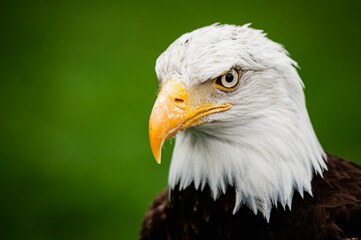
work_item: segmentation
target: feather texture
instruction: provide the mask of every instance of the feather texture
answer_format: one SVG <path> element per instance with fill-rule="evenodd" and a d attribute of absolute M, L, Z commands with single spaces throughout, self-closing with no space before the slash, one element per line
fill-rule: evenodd
<path fill-rule="evenodd" d="M 170 79 L 178 78 L 186 86 L 190 96 L 201 102 L 208 101 L 217 104 L 232 103 L 232 108 L 224 112 L 209 115 L 203 118 L 205 124 L 194 127 L 177 134 L 169 175 L 169 188 L 182 190 L 194 183 L 196 189 L 201 189 L 208 185 L 215 200 L 226 190 L 228 184 L 236 188 L 236 203 L 233 214 L 245 203 L 256 215 L 259 211 L 268 219 L 273 205 L 280 201 L 283 207 L 291 205 L 293 195 L 295 191 L 302 195 L 306 192 L 311 194 L 311 182 L 313 171 L 321 175 L 325 165 L 324 161 L 325 155 L 312 127 L 306 108 L 302 82 L 295 68 L 296 64 L 281 45 L 269 40 L 262 31 L 253 29 L 246 25 L 240 27 L 231 25 L 211 25 L 183 35 L 173 43 L 169 47 L 157 60 L 156 70 L 160 86 Z M 242 75 L 238 86 L 233 92 L 225 92 L 212 87 L 213 79 L 235 66 L 241 69 Z"/>
<path fill-rule="evenodd" d="M 262 31 L 250 28 L 249 25 L 239 26 L 214 24 L 185 34 L 178 39 L 157 59 L 156 68 L 160 88 L 171 79 L 177 79 L 184 85 L 192 103 L 211 103 L 216 106 L 227 104 L 233 105 L 229 110 L 208 115 L 201 119 L 204 124 L 193 127 L 177 134 L 169 175 L 169 187 L 154 200 L 143 221 L 140 239 L 196 240 L 201 239 L 332 239 L 361 238 L 361 168 L 351 163 L 331 155 L 326 155 L 321 146 L 312 127 L 306 108 L 302 82 L 296 70 L 297 63 L 290 58 L 287 51 L 279 44 L 269 40 Z M 233 67 L 240 69 L 241 75 L 238 86 L 231 91 L 222 91 L 213 86 L 214 79 Z"/>
<path fill-rule="evenodd" d="M 315 175 L 312 181 L 312 196 L 306 192 L 303 198 L 298 192 L 294 194 L 291 207 L 284 207 L 279 203 L 271 210 L 269 223 L 265 220 L 261 214 L 255 215 L 247 206 L 241 206 L 236 214 L 231 213 L 236 201 L 235 191 L 233 187 L 228 186 L 226 192 L 220 196 L 217 200 L 213 200 L 209 186 L 205 187 L 202 191 L 195 189 L 193 184 L 182 190 L 164 190 L 154 201 L 149 209 L 143 222 L 140 238 L 142 240 L 159 239 L 177 240 L 190 239 L 194 240 L 201 239 L 275 239 L 279 240 L 286 239 L 330 239 L 361 238 L 361 168 L 349 162 L 328 154 L 328 171 L 324 172 L 323 178 L 319 175 Z M 168 198 L 168 191 L 172 191 L 171 198 Z"/>

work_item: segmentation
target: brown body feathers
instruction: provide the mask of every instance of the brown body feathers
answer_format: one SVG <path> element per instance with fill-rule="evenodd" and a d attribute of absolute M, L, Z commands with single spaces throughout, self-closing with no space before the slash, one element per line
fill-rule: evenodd
<path fill-rule="evenodd" d="M 323 177 L 315 175 L 312 181 L 313 196 L 306 193 L 302 198 L 297 191 L 293 196 L 292 207 L 284 209 L 280 204 L 273 207 L 269 223 L 259 212 L 256 216 L 247 206 L 242 206 L 236 214 L 232 213 L 235 202 L 235 189 L 229 186 L 226 193 L 214 201 L 210 194 L 210 190 L 207 186 L 201 191 L 194 188 L 193 184 L 181 191 L 173 190 L 170 195 L 167 188 L 154 200 L 145 216 L 141 229 L 140 240 L 147 240 L 154 239 L 181 240 L 185 239 L 194 240 L 205 239 L 210 240 L 215 239 L 219 240 L 224 239 L 332 239 L 361 239 L 361 167 L 332 155 L 328 155 L 327 165 L 328 170 L 324 172 Z"/>

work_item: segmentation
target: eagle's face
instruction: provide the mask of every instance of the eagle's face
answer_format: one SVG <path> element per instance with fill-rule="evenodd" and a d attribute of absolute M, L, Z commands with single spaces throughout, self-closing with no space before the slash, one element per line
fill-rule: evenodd
<path fill-rule="evenodd" d="M 277 116 L 279 110 L 284 111 L 288 109 L 292 112 L 297 106 L 292 98 L 303 98 L 302 84 L 293 66 L 297 64 L 287 56 L 287 52 L 279 45 L 267 39 L 261 31 L 248 28 L 248 24 L 242 27 L 223 25 L 212 25 L 183 35 L 172 44 L 157 60 L 156 70 L 161 90 L 154 106 L 150 121 L 150 138 L 153 152 L 156 159 L 160 163 L 160 150 L 163 142 L 179 132 L 193 127 L 189 131 L 201 131 L 211 136 L 230 141 L 235 137 L 235 133 L 246 134 L 238 128 L 248 128 L 250 123 L 261 124 L 260 119 L 271 122 L 273 116 Z M 287 75 L 294 75 L 292 81 L 288 81 Z M 288 117 L 285 113 L 279 115 Z"/>
<path fill-rule="evenodd" d="M 201 190 L 205 185 L 209 185 L 214 199 L 230 185 L 236 189 L 236 202 L 234 213 L 243 204 L 247 204 L 255 213 L 260 210 L 267 219 L 273 204 L 280 201 L 283 206 L 291 204 L 293 194 L 296 190 L 302 195 L 304 191 L 311 193 L 311 180 L 314 172 L 321 174 L 326 165 L 323 159 L 325 155 L 314 132 L 307 113 L 301 81 L 295 68 L 296 64 L 288 55 L 282 46 L 268 39 L 262 31 L 251 29 L 246 25 L 241 27 L 228 25 L 211 25 L 183 35 L 173 43 L 169 47 L 157 60 L 156 71 L 161 89 L 150 117 L 150 142 L 155 159 L 160 163 L 161 148 L 164 141 L 176 135 L 176 139 L 169 176 L 170 189 L 177 187 L 183 189 L 192 184 Z"/>

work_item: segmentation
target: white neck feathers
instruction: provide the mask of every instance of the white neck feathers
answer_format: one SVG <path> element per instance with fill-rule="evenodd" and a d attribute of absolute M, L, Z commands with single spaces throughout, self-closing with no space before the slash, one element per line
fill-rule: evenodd
<path fill-rule="evenodd" d="M 304 191 L 312 195 L 311 182 L 314 174 L 322 175 L 322 171 L 327 168 L 324 160 L 326 156 L 319 143 L 310 122 L 304 104 L 301 100 L 302 107 L 297 111 L 290 112 L 282 115 L 273 113 L 274 109 L 268 109 L 261 114 L 267 114 L 268 118 L 260 118 L 249 123 L 230 128 L 220 128 L 209 125 L 187 130 L 177 135 L 169 176 L 169 185 L 172 190 L 177 186 L 183 190 L 193 182 L 196 189 L 201 190 L 207 185 L 210 187 L 213 199 L 217 199 L 220 194 L 224 194 L 228 185 L 235 187 L 237 197 L 233 212 L 237 212 L 241 205 L 247 205 L 256 215 L 259 210 L 268 221 L 272 207 L 279 202 L 285 207 L 291 208 L 293 193 L 297 191 L 303 196 Z"/>

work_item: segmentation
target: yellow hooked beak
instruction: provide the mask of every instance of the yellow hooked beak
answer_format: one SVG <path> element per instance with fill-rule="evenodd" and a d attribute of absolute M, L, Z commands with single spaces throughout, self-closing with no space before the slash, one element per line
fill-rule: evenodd
<path fill-rule="evenodd" d="M 187 91 L 183 83 L 177 79 L 171 79 L 165 83 L 161 90 L 155 103 L 150 117 L 149 128 L 150 145 L 154 156 L 159 165 L 161 161 L 161 149 L 164 142 L 172 137 L 177 133 L 188 128 L 205 123 L 205 122 L 200 119 L 205 116 L 213 113 L 225 111 L 231 108 L 232 104 L 215 105 L 210 103 L 192 104 L 189 100 Z"/>

